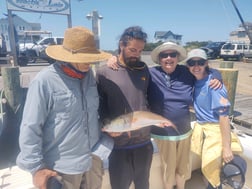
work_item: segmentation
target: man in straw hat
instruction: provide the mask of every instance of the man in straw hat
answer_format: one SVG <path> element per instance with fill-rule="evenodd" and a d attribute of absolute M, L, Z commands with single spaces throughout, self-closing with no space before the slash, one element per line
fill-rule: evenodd
<path fill-rule="evenodd" d="M 92 163 L 91 149 L 97 142 L 100 136 L 100 129 L 98 119 L 98 94 L 95 79 L 89 65 L 96 62 L 105 60 L 111 56 L 110 54 L 97 50 L 92 32 L 83 27 L 75 27 L 65 30 L 64 40 L 62 45 L 55 45 L 47 47 L 46 54 L 57 61 L 40 72 L 36 76 L 29 86 L 22 119 L 19 142 L 21 151 L 17 159 L 17 166 L 28 171 L 32 174 L 34 185 L 40 189 L 46 189 L 47 181 L 54 177 L 56 181 L 62 179 L 57 183 L 65 189 L 94 188 L 94 186 L 86 187 L 94 178 L 89 177 L 88 171 L 91 167 Z M 99 180 L 93 183 L 101 184 Z M 48 186 L 47 189 L 52 189 Z"/>

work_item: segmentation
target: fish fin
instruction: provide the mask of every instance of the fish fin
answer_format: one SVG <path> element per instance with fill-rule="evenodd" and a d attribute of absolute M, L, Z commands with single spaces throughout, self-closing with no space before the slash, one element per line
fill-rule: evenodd
<path fill-rule="evenodd" d="M 164 126 L 167 127 L 171 127 L 179 134 L 180 134 L 179 130 L 178 130 L 176 125 L 172 124 L 168 126 Z"/>
<path fill-rule="evenodd" d="M 174 125 L 170 126 L 173 127 L 178 134 L 180 134 L 180 133 L 176 126 Z"/>

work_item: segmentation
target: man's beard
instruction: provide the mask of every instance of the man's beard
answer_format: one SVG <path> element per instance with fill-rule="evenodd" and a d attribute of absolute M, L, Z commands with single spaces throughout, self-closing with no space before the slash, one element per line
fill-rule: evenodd
<path fill-rule="evenodd" d="M 137 66 L 138 64 L 141 60 L 140 58 L 136 57 L 126 57 L 124 51 L 123 52 L 123 56 L 124 62 L 127 66 L 132 68 Z"/>

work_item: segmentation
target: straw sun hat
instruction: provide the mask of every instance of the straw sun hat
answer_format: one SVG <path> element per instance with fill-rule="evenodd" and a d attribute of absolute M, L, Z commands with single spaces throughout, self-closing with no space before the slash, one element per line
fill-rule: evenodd
<path fill-rule="evenodd" d="M 106 60 L 110 57 L 111 57 L 111 54 L 101 51 L 96 48 L 96 44 L 95 42 L 93 33 L 89 30 L 85 28 L 80 26 L 76 26 L 76 27 L 69 28 L 65 31 L 63 43 L 62 45 L 52 45 L 47 47 L 46 50 L 46 54 L 50 57 L 57 60 L 72 63 L 93 63 Z"/>
<path fill-rule="evenodd" d="M 162 44 L 155 48 L 151 53 L 151 57 L 153 61 L 154 62 L 158 64 L 159 64 L 159 54 L 164 51 L 169 50 L 173 50 L 178 52 L 178 60 L 179 62 L 184 60 L 186 58 L 187 54 L 186 50 L 181 46 L 176 44 L 177 43 L 170 42 L 166 42 Z"/>

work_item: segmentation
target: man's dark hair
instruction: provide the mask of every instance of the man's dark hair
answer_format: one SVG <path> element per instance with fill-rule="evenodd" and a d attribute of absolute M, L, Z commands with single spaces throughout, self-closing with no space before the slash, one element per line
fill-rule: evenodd
<path fill-rule="evenodd" d="M 147 34 L 144 32 L 143 31 L 141 27 L 139 26 L 131 26 L 133 27 L 126 28 L 121 36 L 119 42 L 118 51 L 119 55 L 121 51 L 120 48 L 120 43 L 121 43 L 125 46 L 127 46 L 128 42 L 131 40 L 135 39 L 144 41 L 146 44 L 147 40 Z"/>

